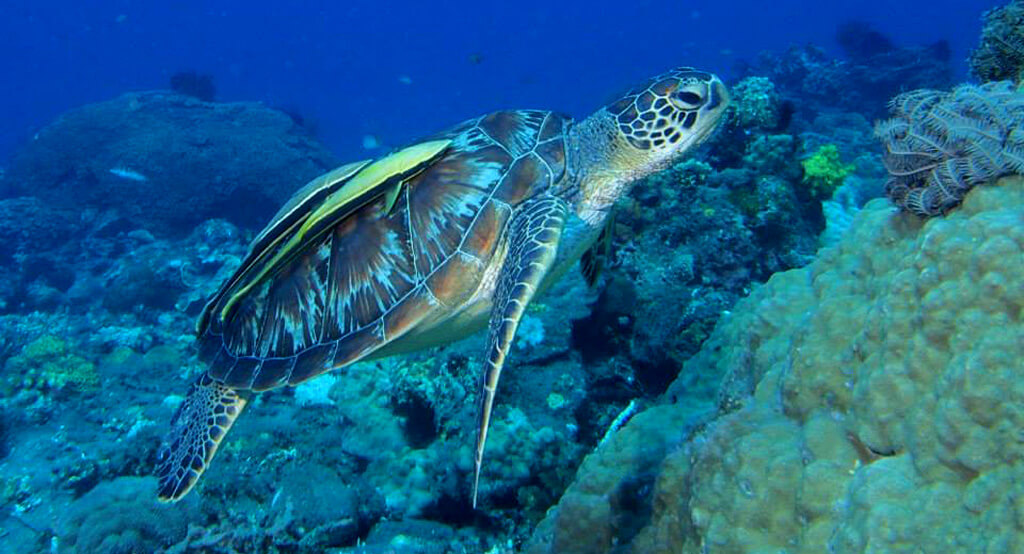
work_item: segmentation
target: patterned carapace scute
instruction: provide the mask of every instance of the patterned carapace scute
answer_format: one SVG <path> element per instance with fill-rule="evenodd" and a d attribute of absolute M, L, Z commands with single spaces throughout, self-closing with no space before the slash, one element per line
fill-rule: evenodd
<path fill-rule="evenodd" d="M 445 139 L 453 141 L 446 153 L 404 184 L 391 211 L 385 215 L 383 198 L 372 201 L 334 223 L 327 232 L 307 246 L 280 270 L 252 286 L 230 310 L 221 310 L 229 295 L 223 295 L 208 308 L 209 323 L 200 327 L 200 356 L 209 363 L 209 376 L 234 388 L 260 391 L 296 383 L 363 358 L 426 320 L 436 317 L 467 299 L 479 282 L 488 261 L 495 252 L 509 216 L 516 207 L 559 181 L 565 172 L 565 136 L 569 119 L 549 111 L 501 111 L 464 123 L 428 140 Z"/>
<path fill-rule="evenodd" d="M 666 143 L 676 144 L 683 138 L 678 126 L 689 129 L 695 124 L 701 105 L 695 105 L 692 110 L 683 109 L 678 105 L 672 105 L 668 97 L 682 83 L 708 83 L 714 78 L 711 74 L 688 67 L 680 67 L 664 73 L 629 91 L 619 99 L 604 108 L 615 117 L 620 131 L 633 147 L 643 150 L 648 149 L 652 146 L 660 147 Z M 717 107 L 722 98 L 718 97 L 714 88 L 709 88 L 711 97 L 704 109 Z"/>

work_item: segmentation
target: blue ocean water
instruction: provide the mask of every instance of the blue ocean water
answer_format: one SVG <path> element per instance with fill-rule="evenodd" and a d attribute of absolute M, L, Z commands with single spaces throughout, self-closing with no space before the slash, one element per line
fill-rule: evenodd
<path fill-rule="evenodd" d="M 93 2 L 6 2 L 0 22 L 0 231 L 0 552 L 101 553 L 146 552 L 467 553 L 1024 552 L 1019 510 L 1021 377 L 1021 181 L 1008 176 L 1024 173 L 1020 80 L 1024 63 L 1024 2 L 1012 1 L 1008 19 L 983 30 L 982 15 L 1003 1 L 551 2 L 152 2 L 101 0 Z M 522 312 L 502 373 L 481 465 L 477 465 L 481 391 L 518 302 L 510 302 L 489 335 L 484 329 L 490 299 L 551 285 Z M 463 302 L 478 316 L 449 320 L 378 358 L 375 345 Z M 560 280 L 530 282 L 530 268 L 547 267 L 543 247 L 577 245 Z M 498 109 L 498 114 L 439 137 L 433 133 Z M 520 222 L 551 225 L 532 236 Z"/>
<path fill-rule="evenodd" d="M 956 74 L 966 75 L 965 54 L 975 41 L 981 14 L 999 2 L 978 0 L 809 2 L 803 1 L 702 3 L 642 1 L 628 3 L 521 1 L 512 6 L 500 3 L 304 2 L 287 4 L 222 1 L 205 3 L 179 2 L 168 4 L 103 0 L 88 3 L 10 2 L 0 23 L 0 67 L 9 85 L 0 92 L 6 123 L 0 131 L 0 157 L 65 109 L 127 91 L 165 87 L 171 74 L 191 68 L 214 76 L 221 100 L 256 100 L 296 109 L 317 120 L 325 142 L 343 158 L 359 156 L 363 135 L 375 135 L 388 144 L 398 144 L 475 115 L 501 108 L 536 107 L 583 115 L 634 81 L 676 65 L 695 65 L 728 74 L 739 59 L 750 59 L 763 50 L 781 50 L 793 44 L 813 43 L 836 53 L 835 27 L 850 19 L 868 21 L 900 46 L 949 40 Z"/>

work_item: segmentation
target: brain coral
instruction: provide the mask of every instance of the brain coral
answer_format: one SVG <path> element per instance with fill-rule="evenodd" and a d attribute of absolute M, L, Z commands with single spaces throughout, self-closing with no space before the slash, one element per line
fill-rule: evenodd
<path fill-rule="evenodd" d="M 683 372 L 714 371 L 725 375 L 720 402 L 722 415 L 684 442 L 672 443 L 685 423 L 685 402 L 663 404 L 641 414 L 584 462 L 577 480 L 536 531 L 528 552 L 711 552 L 715 553 L 1024 552 L 1024 283 L 1024 179 L 1015 177 L 972 190 L 961 207 L 946 217 L 926 220 L 894 212 L 879 199 L 868 204 L 845 237 L 808 267 L 775 275 L 724 318 L 700 354 L 686 364 Z M 621 501 L 629 483 L 643 482 L 644 471 L 658 474 L 628 502 Z"/>

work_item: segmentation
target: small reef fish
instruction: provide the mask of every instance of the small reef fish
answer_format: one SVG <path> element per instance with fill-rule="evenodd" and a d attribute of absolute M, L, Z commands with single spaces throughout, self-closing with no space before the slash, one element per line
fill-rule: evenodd
<path fill-rule="evenodd" d="M 140 182 L 148 181 L 148 178 L 144 175 L 136 171 L 123 167 L 118 167 L 110 168 L 109 172 L 114 175 L 124 179 Z"/>

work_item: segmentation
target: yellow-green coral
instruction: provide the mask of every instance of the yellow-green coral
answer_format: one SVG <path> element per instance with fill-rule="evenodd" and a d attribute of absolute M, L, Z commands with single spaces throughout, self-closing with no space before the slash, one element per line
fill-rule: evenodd
<path fill-rule="evenodd" d="M 60 391 L 67 390 L 79 392 L 95 392 L 99 387 L 99 376 L 95 366 L 92 362 L 76 354 L 65 340 L 51 335 L 45 335 L 25 346 L 19 355 L 12 357 L 7 363 L 8 385 L 45 391 Z"/>
<path fill-rule="evenodd" d="M 841 161 L 838 149 L 834 144 L 824 144 L 809 157 L 801 161 L 804 170 L 803 183 L 810 188 L 811 193 L 815 198 L 824 199 L 830 198 L 835 190 L 841 185 L 846 176 L 853 172 L 855 166 L 851 164 L 845 164 Z"/>
<path fill-rule="evenodd" d="M 681 447 L 651 430 L 679 428 L 686 424 L 685 402 L 662 405 L 641 414 L 585 461 L 576 482 L 540 527 L 527 552 L 713 552 L 721 554 L 755 552 L 821 553 L 1024 552 L 1024 442 L 1019 438 L 1024 422 L 1024 309 L 1024 178 L 1011 178 L 995 186 L 974 188 L 961 207 L 948 216 L 924 222 L 877 199 L 867 205 L 843 239 L 808 267 L 775 275 L 722 320 L 700 354 L 688 362 L 682 373 L 701 370 L 726 373 L 720 401 L 730 410 Z M 658 467 L 652 497 L 626 510 L 618 506 L 618 492 L 626 482 L 644 482 L 644 468 Z M 637 530 L 622 525 L 629 513 L 650 510 Z M 663 457 L 651 452 L 660 445 L 669 452 Z"/>

